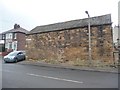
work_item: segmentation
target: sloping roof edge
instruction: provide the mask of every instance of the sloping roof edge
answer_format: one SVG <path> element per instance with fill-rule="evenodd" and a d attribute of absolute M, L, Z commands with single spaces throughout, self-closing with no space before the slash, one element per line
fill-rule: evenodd
<path fill-rule="evenodd" d="M 52 24 L 40 26 L 38 26 L 31 30 L 28 34 L 32 34 L 46 32 L 56 31 L 68 29 L 80 27 L 84 27 L 88 25 L 88 23 L 89 19 L 87 18 L 83 18 L 85 19 L 70 20 L 72 21 L 61 22 Z M 111 14 L 107 14 L 105 15 L 93 17 L 90 18 L 90 24 L 91 26 L 100 25 L 108 24 L 112 24 L 111 19 Z"/>
<path fill-rule="evenodd" d="M 2 32 L 2 34 L 11 33 L 15 32 L 19 32 L 27 34 L 29 34 L 27 33 L 30 32 L 25 29 L 21 27 L 20 28 L 8 30 L 9 31 Z"/>

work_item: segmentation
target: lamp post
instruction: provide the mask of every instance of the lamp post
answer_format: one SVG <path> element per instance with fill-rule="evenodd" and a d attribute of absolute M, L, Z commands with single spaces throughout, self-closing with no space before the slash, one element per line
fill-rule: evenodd
<path fill-rule="evenodd" d="M 118 45 L 117 47 L 118 51 L 118 61 L 120 65 L 120 35 L 119 37 L 120 33 L 120 26 L 118 24 L 118 37 L 117 41 Z"/>
<path fill-rule="evenodd" d="M 120 45 L 120 25 L 118 23 L 118 40 L 117 38 L 118 44 L 118 48 Z"/>
<path fill-rule="evenodd" d="M 89 63 L 91 66 L 91 59 L 92 61 L 91 56 L 91 36 L 90 23 L 90 16 L 88 12 L 89 11 L 85 11 L 85 12 L 88 16 L 88 24 L 89 36 Z"/>

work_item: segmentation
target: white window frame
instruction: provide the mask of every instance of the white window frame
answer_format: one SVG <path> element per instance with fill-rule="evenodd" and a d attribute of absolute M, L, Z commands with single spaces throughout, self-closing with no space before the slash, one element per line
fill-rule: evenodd
<path fill-rule="evenodd" d="M 13 35 L 13 33 L 7 33 L 6 35 L 6 39 L 12 39 Z"/>
<path fill-rule="evenodd" d="M 17 41 L 13 41 L 15 42 L 12 42 L 12 48 L 13 50 L 17 50 Z"/>

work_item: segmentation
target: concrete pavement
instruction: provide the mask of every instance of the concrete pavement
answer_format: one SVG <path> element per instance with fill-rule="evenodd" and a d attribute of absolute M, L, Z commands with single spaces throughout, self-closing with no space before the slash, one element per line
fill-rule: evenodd
<path fill-rule="evenodd" d="M 29 65 L 33 65 L 43 67 L 49 67 L 58 68 L 67 69 L 76 70 L 80 70 L 85 71 L 83 70 L 89 71 L 100 72 L 104 72 L 115 73 L 120 73 L 120 72 L 118 72 L 118 68 L 112 67 L 87 67 L 83 66 L 85 67 L 81 66 L 68 66 L 56 64 L 50 64 L 38 61 L 32 61 L 28 60 L 30 61 L 26 60 L 24 61 L 16 63 L 18 64 Z M 2 58 L 0 55 L 0 60 L 2 60 Z"/>

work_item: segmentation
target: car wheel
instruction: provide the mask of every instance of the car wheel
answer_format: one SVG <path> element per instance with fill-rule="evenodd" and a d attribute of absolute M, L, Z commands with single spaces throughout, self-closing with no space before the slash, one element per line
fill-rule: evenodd
<path fill-rule="evenodd" d="M 7 61 L 4 61 L 4 63 L 7 63 Z"/>
<path fill-rule="evenodd" d="M 18 61 L 18 59 L 16 57 L 14 62 L 17 63 Z"/>
<path fill-rule="evenodd" d="M 26 60 L 26 57 L 24 57 L 24 60 Z"/>

